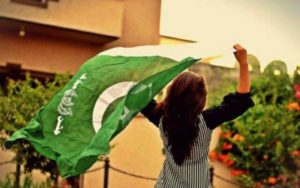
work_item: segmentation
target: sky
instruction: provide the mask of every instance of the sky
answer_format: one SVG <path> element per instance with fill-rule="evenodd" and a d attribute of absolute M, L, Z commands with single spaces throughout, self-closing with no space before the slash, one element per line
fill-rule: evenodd
<path fill-rule="evenodd" d="M 202 51 L 222 51 L 225 55 L 223 60 L 214 62 L 224 66 L 233 66 L 234 62 L 231 52 L 232 47 L 235 43 L 239 43 L 246 47 L 249 53 L 254 54 L 260 61 L 263 68 L 273 60 L 283 60 L 287 64 L 289 73 L 293 71 L 297 64 L 300 65 L 300 0 L 183 0 L 162 0 L 160 33 L 162 35 L 192 40 L 197 41 Z"/>

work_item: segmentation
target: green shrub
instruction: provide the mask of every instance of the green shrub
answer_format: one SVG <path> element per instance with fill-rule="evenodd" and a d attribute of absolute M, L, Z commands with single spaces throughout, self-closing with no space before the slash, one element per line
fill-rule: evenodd
<path fill-rule="evenodd" d="M 17 80 L 7 79 L 7 86 L 3 87 L 0 87 L 0 142 L 2 148 L 4 147 L 3 143 L 13 132 L 26 126 L 38 110 L 49 101 L 56 92 L 69 80 L 70 76 L 68 75 L 57 75 L 54 80 L 49 80 L 44 83 L 36 79 L 33 79 L 28 73 L 25 80 Z M 49 173 L 53 180 L 58 178 L 58 171 L 55 162 L 50 160 L 36 152 L 34 148 L 27 142 L 22 141 L 12 147 L 12 151 L 16 153 L 14 160 L 17 164 L 21 164 L 24 168 L 25 172 L 30 172 L 34 169 L 38 169 L 43 173 Z M 20 170 L 17 170 L 16 177 L 20 177 Z M 19 178 L 15 178 L 17 185 Z"/>
<path fill-rule="evenodd" d="M 300 82 L 296 82 L 296 78 L 299 74 L 296 69 L 293 81 L 289 77 L 285 71 L 278 72 L 285 69 L 281 61 L 276 61 L 275 66 L 279 66 L 280 70 L 268 65 L 263 74 L 254 78 L 252 84 L 252 94 L 256 105 L 248 111 L 242 116 L 233 121 L 226 123 L 222 126 L 222 132 L 218 146 L 216 150 L 210 153 L 211 159 L 218 159 L 232 169 L 231 174 L 245 187 L 295 187 L 299 175 L 300 161 L 300 116 L 299 95 L 296 93 L 300 91 Z"/>

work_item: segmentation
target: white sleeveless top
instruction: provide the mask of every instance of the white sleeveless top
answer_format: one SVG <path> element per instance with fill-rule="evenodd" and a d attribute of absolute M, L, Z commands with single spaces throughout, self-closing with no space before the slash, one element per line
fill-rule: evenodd
<path fill-rule="evenodd" d="M 202 115 L 201 113 L 198 117 L 199 117 L 199 131 L 197 136 L 191 149 L 190 156 L 185 158 L 184 162 L 180 166 L 175 163 L 173 157 L 171 153 L 170 147 L 167 143 L 167 137 L 164 135 L 161 121 L 160 119 L 159 128 L 165 150 L 165 160 L 161 171 L 158 179 L 155 185 L 155 188 L 211 188 L 209 166 L 208 159 L 208 155 L 211 138 L 212 131 L 207 127 Z"/>

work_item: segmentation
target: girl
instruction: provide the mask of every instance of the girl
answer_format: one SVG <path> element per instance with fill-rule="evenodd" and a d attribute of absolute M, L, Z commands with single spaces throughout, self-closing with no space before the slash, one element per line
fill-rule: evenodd
<path fill-rule="evenodd" d="M 211 187 L 209 170 L 208 157 L 209 148 L 212 130 L 224 122 L 232 120 L 241 115 L 250 107 L 254 105 L 250 95 L 250 83 L 247 59 L 247 51 L 241 46 L 237 44 L 233 46 L 236 51 L 234 54 L 240 66 L 240 71 L 237 92 L 230 93 L 223 98 L 223 102 L 218 106 L 204 110 L 207 97 L 207 90 L 205 81 L 203 77 L 190 72 L 185 72 L 179 75 L 168 88 L 166 97 L 163 102 L 158 104 L 153 99 L 141 112 L 153 123 L 159 128 L 163 142 L 166 157 L 161 171 L 158 180 L 155 185 L 156 188 L 207 188 Z"/>

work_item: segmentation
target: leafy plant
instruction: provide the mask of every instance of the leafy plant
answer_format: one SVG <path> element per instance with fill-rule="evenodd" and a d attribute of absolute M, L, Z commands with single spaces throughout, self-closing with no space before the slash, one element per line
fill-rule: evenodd
<path fill-rule="evenodd" d="M 32 175 L 30 174 L 26 174 L 23 182 L 21 186 L 20 184 L 20 188 L 47 188 L 51 187 L 51 181 L 52 180 L 48 179 L 44 182 L 33 182 Z M 14 187 L 14 176 L 13 178 L 12 174 L 7 174 L 4 180 L 0 181 L 0 187 L 3 188 L 10 188 Z"/>
<path fill-rule="evenodd" d="M 0 88 L 0 143 L 2 148 L 4 142 L 13 132 L 26 126 L 38 110 L 49 101 L 52 97 L 69 79 L 70 75 L 57 75 L 53 81 L 47 80 L 44 84 L 37 79 L 33 79 L 28 73 L 25 80 L 20 80 L 16 81 L 11 79 L 7 79 L 7 86 Z M 12 149 L 16 154 L 14 159 L 17 165 L 15 182 L 15 186 L 19 185 L 20 165 L 23 165 L 25 172 L 30 172 L 34 169 L 38 169 L 45 173 L 50 173 L 50 175 L 53 180 L 57 180 L 58 176 L 58 171 L 54 162 L 37 153 L 31 145 L 25 141 L 16 143 Z"/>
<path fill-rule="evenodd" d="M 296 95 L 300 90 L 299 71 L 295 70 L 294 79 L 291 79 L 286 72 L 286 67 L 284 63 L 280 61 L 275 61 L 267 67 L 262 75 L 256 76 L 252 82 L 252 94 L 256 105 L 242 116 L 233 121 L 223 125 L 220 141 L 216 150 L 210 153 L 210 158 L 220 160 L 229 167 L 233 169 L 231 173 L 234 177 L 246 187 L 295 187 L 299 177 L 300 159 L 300 109 L 299 102 L 300 96 Z"/>

